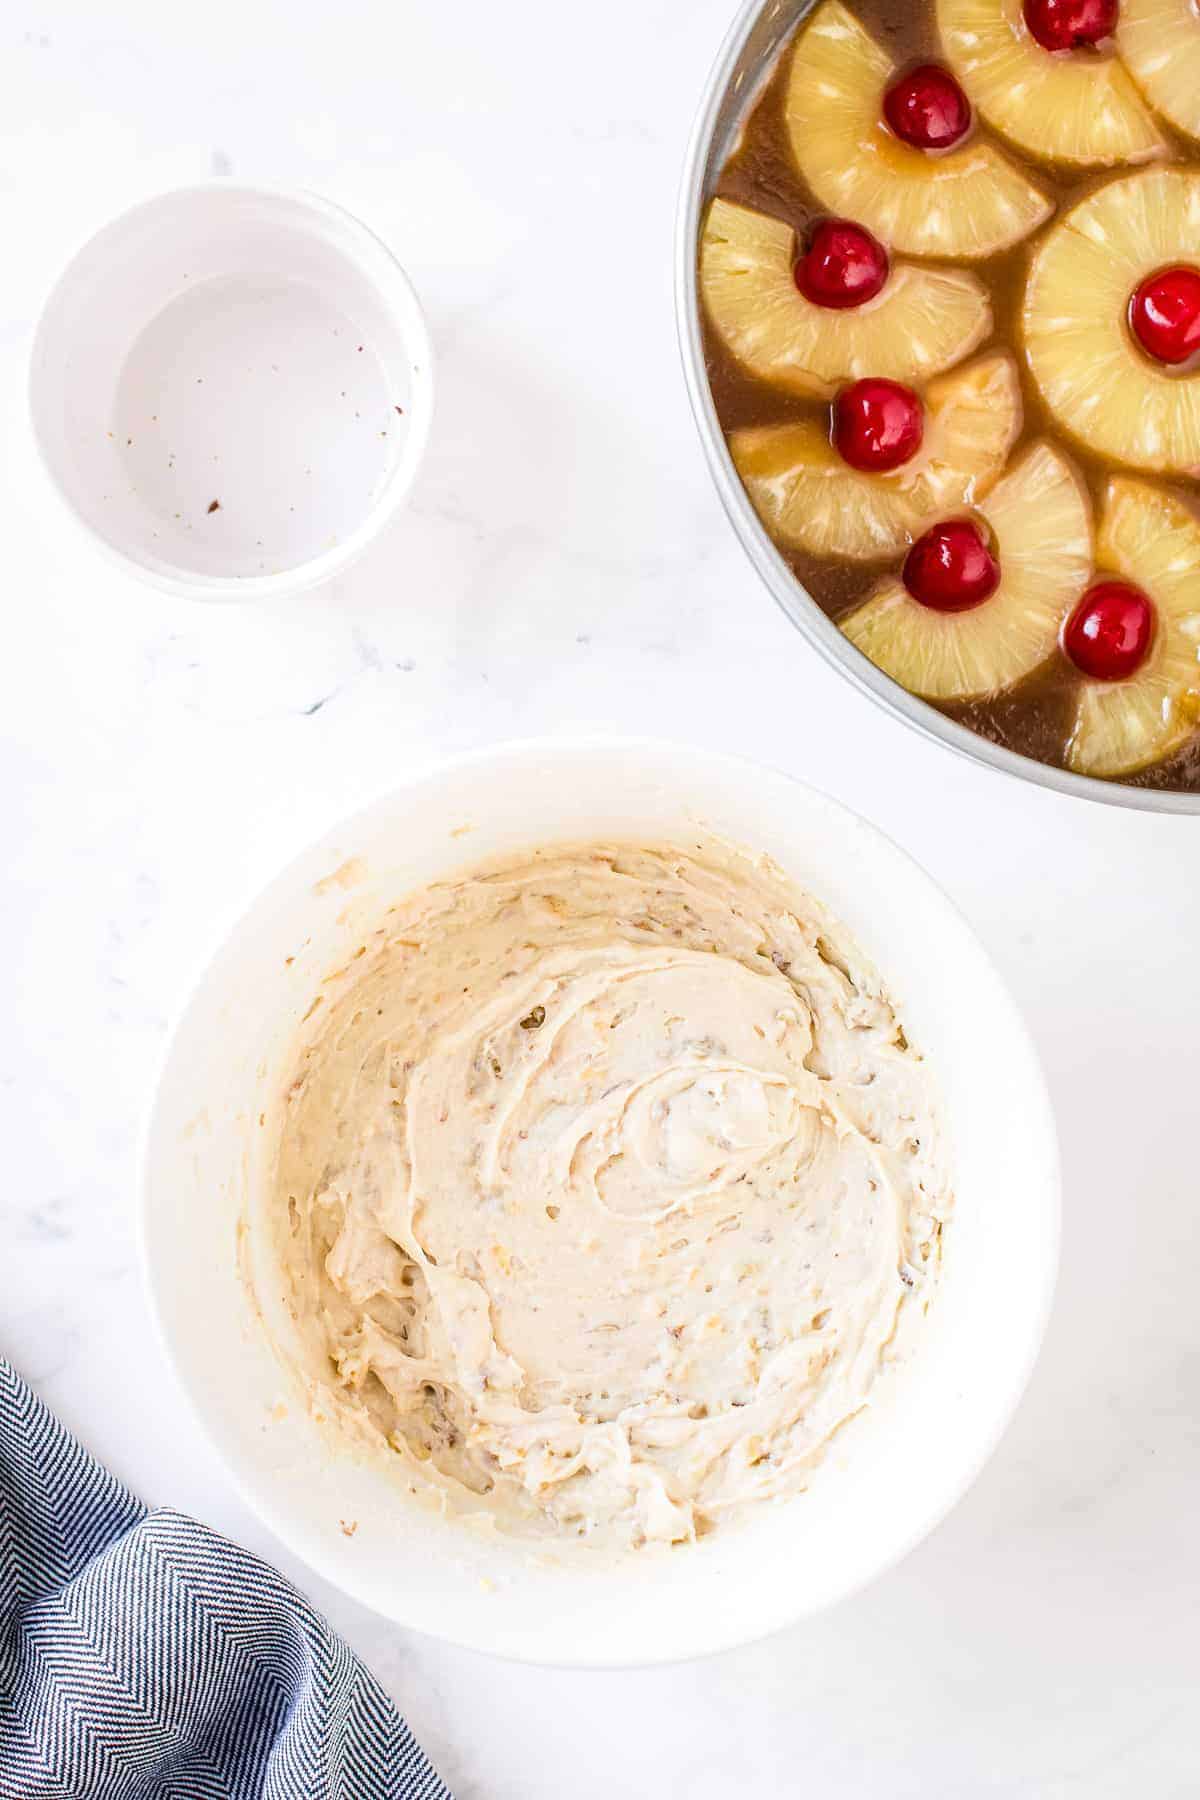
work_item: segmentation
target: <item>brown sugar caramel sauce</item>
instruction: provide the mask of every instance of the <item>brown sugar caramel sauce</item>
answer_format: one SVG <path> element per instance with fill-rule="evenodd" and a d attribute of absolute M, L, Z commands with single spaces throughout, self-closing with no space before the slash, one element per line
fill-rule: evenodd
<path fill-rule="evenodd" d="M 794 33 L 747 118 L 738 146 L 720 174 L 716 194 L 790 223 L 802 244 L 813 222 L 829 212 L 811 194 L 792 158 L 784 116 L 784 98 Z M 995 699 L 965 703 L 926 702 L 998 745 L 1056 767 L 1064 767 L 1079 676 L 1060 653 Z M 972 355 L 991 347 L 1012 350 L 1020 372 L 1025 417 L 1018 445 L 1047 436 L 1066 452 L 1088 486 L 1095 516 L 1108 476 L 1122 471 L 1066 437 L 1045 406 L 1025 364 L 1019 322 L 1031 249 L 1050 227 L 1044 226 L 1030 238 L 991 258 L 958 263 L 978 274 L 991 292 L 994 332 Z M 716 411 L 726 433 L 744 426 L 777 423 L 803 417 L 828 420 L 828 405 L 789 395 L 743 370 L 718 338 L 701 306 L 706 366 Z M 839 562 L 776 546 L 816 604 L 835 622 L 868 596 L 895 558 L 868 563 Z M 901 0 L 851 0 L 853 11 L 899 66 L 942 58 L 931 8 Z M 1056 218 L 1094 189 L 1143 164 L 1073 175 L 1029 158 L 997 135 L 1006 156 L 1055 201 Z M 1200 792 L 1200 733 L 1172 757 L 1123 779 L 1125 785 Z M 1200 164 L 1200 151 L 1158 119 L 1171 161 Z M 1197 485 L 1170 484 L 1195 507 Z M 1146 472 L 1145 478 L 1162 484 L 1162 478 Z M 988 134 L 976 114 L 975 129 Z"/>

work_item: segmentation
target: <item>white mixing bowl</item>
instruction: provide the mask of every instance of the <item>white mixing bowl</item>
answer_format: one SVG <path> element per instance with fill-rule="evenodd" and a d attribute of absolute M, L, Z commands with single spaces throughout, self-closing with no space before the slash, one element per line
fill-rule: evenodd
<path fill-rule="evenodd" d="M 560 1665 L 620 1666 L 690 1657 L 746 1641 L 828 1605 L 882 1571 L 924 1536 L 960 1496 L 995 1444 L 1024 1387 L 1044 1329 L 1057 1261 L 1059 1194 L 1055 1131 L 1039 1063 L 1015 1006 L 973 934 L 938 887 L 893 844 L 835 802 L 774 771 L 704 752 L 645 741 L 513 745 L 454 762 L 413 780 L 335 829 L 293 863 L 253 905 L 206 971 L 175 1033 L 150 1122 L 145 1153 L 144 1246 L 151 1293 L 173 1364 L 204 1427 L 250 1505 L 294 1552 L 353 1596 L 404 1625 L 502 1656 Z M 482 1537 L 415 1504 L 377 1463 L 337 1452 L 297 1399 L 258 1312 L 245 1271 L 253 1268 L 274 1332 L 287 1331 L 274 1309 L 267 1252 L 240 1225 L 259 1180 L 260 1118 L 283 1077 L 301 1020 L 321 982 L 398 896 L 490 856 L 546 842 L 602 837 L 676 843 L 701 828 L 769 855 L 843 920 L 886 976 L 911 1038 L 927 1052 L 940 1082 L 955 1160 L 957 1209 L 946 1235 L 944 1275 L 916 1355 L 879 1405 L 843 1436 L 805 1494 L 747 1524 L 668 1553 L 635 1553 L 604 1566 L 555 1564 L 497 1536 Z"/>

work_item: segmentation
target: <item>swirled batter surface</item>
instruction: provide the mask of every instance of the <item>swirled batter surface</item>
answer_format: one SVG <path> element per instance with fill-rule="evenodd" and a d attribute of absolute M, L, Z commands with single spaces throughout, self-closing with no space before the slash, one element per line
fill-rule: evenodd
<path fill-rule="evenodd" d="M 394 909 L 356 957 L 324 986 L 284 1104 L 272 1203 L 290 1306 L 307 1339 L 310 1378 L 336 1393 L 341 1411 L 452 1495 L 514 1533 L 578 1534 L 620 1544 L 689 1540 L 749 1504 L 800 1491 L 834 1433 L 858 1411 L 932 1291 L 949 1195 L 931 1080 L 874 971 L 837 923 L 766 861 L 708 843 L 684 850 L 598 845 L 540 853 L 417 893 Z"/>

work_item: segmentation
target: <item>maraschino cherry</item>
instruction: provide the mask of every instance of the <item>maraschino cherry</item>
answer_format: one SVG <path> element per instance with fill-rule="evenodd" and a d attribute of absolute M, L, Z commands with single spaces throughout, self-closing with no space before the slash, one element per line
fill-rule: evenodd
<path fill-rule="evenodd" d="M 1200 267 L 1180 264 L 1160 270 L 1141 283 L 1131 296 L 1129 312 L 1130 327 L 1142 348 L 1152 357 L 1165 364 L 1176 365 L 1189 361 L 1200 349 Z"/>
<path fill-rule="evenodd" d="M 965 93 L 949 71 L 937 64 L 924 64 L 906 71 L 885 90 L 883 102 L 884 119 L 895 135 L 916 148 L 929 151 L 944 150 L 959 142 L 971 126 L 971 108 Z"/>
<path fill-rule="evenodd" d="M 1055 52 L 1091 47 L 1112 36 L 1116 28 L 1118 15 L 1118 0 L 1024 0 L 1023 12 L 1026 25 L 1036 42 L 1048 51 Z"/>
<path fill-rule="evenodd" d="M 937 524 L 915 541 L 905 560 L 902 573 L 903 583 L 914 600 L 936 612 L 953 613 L 966 611 L 986 601 L 1000 584 L 1000 565 L 975 524 L 961 518 Z"/>
<path fill-rule="evenodd" d="M 1133 675 L 1144 662 L 1151 648 L 1155 626 L 1154 606 L 1148 595 L 1134 585 L 1116 580 L 1106 580 L 1093 585 L 1083 596 L 1063 627 L 1062 644 L 1068 657 L 1082 673 L 1098 680 L 1117 681 Z"/>
<path fill-rule="evenodd" d="M 923 408 L 918 396 L 902 384 L 882 378 L 867 378 L 851 384 L 838 395 L 833 409 L 833 443 L 848 465 L 863 472 L 887 473 L 909 460 L 919 448 L 923 437 Z"/>
<path fill-rule="evenodd" d="M 887 280 L 889 265 L 886 249 L 867 230 L 852 221 L 836 218 L 821 220 L 812 232 L 806 249 L 795 265 L 794 276 L 798 290 L 812 303 L 831 309 L 849 309 L 863 304 L 879 294 Z"/>

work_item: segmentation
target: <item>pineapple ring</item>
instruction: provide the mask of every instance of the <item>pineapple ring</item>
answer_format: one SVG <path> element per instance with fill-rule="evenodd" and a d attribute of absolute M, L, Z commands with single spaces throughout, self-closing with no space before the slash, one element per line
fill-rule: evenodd
<path fill-rule="evenodd" d="M 977 138 L 933 158 L 894 137 L 881 120 L 881 98 L 895 71 L 891 60 L 839 0 L 824 0 L 798 37 L 787 87 L 785 110 L 793 157 L 820 203 L 858 220 L 899 252 L 926 257 L 974 258 L 988 256 L 1023 239 L 1050 216 L 1054 206 L 992 143 Z"/>
<path fill-rule="evenodd" d="M 1050 161 L 1093 166 L 1142 161 L 1161 153 L 1165 147 L 1154 121 L 1123 64 L 1114 56 L 1050 54 L 1037 43 L 1025 25 L 1021 0 L 938 0 L 938 24 L 946 58 L 973 102 L 994 128 L 1032 155 Z M 1197 60 L 1200 65 L 1200 36 L 1197 32 Z"/>
<path fill-rule="evenodd" d="M 1047 442 L 1038 442 L 999 483 L 978 510 L 993 532 L 1002 576 L 992 597 L 960 614 L 937 612 L 915 601 L 897 577 L 889 577 L 874 595 L 840 624 L 845 634 L 875 665 L 914 694 L 943 703 L 989 697 L 1009 688 L 1053 655 L 1063 622 L 1087 586 L 1091 565 L 1091 529 L 1086 495 L 1071 465 Z"/>
<path fill-rule="evenodd" d="M 1161 760 L 1180 747 L 1200 727 L 1200 521 L 1184 503 L 1167 492 L 1137 479 L 1115 478 L 1110 482 L 1097 545 L 1098 562 L 1147 591 L 1156 607 L 1156 632 L 1148 660 L 1132 677 L 1116 682 L 1084 680 L 1068 749 L 1068 765 L 1077 772 L 1106 777 L 1125 775 Z"/>
<path fill-rule="evenodd" d="M 872 374 L 913 385 L 954 365 L 978 346 L 991 330 L 992 314 L 987 292 L 977 278 L 963 271 L 894 263 L 881 293 L 860 307 L 842 312 L 813 304 L 798 290 L 793 274 L 796 245 L 793 229 L 783 221 L 718 198 L 710 207 L 701 242 L 700 281 L 709 316 L 729 351 L 754 375 L 801 394 L 830 398 L 839 384 Z"/>
<path fill-rule="evenodd" d="M 828 430 L 812 420 L 777 426 L 754 427 L 734 432 L 729 442 L 733 459 L 754 507 L 776 542 L 817 555 L 867 561 L 899 552 L 932 516 L 980 497 L 999 475 L 1021 426 L 1022 408 L 1017 370 L 1011 356 L 996 352 L 941 377 L 927 389 L 924 439 L 920 451 L 908 462 L 886 475 L 853 470 L 831 445 Z"/>
<path fill-rule="evenodd" d="M 1200 20 L 1192 0 L 1123 0 L 1116 34 L 1117 47 L 1131 74 L 1152 106 L 1184 133 L 1200 138 Z"/>
<path fill-rule="evenodd" d="M 1130 295 L 1145 277 L 1200 247 L 1200 173 L 1165 169 L 1145 171 L 1113 182 L 1089 196 L 1050 231 L 1034 255 L 1023 304 L 1023 327 L 1030 368 L 1047 402 L 1063 427 L 1096 451 L 1121 462 L 1157 471 L 1192 472 L 1200 468 L 1200 375 L 1171 374 L 1151 362 L 1134 343 L 1126 323 Z"/>

